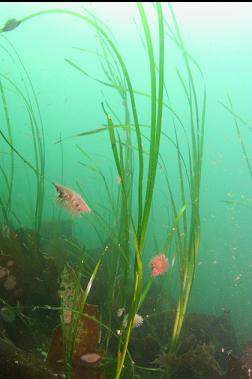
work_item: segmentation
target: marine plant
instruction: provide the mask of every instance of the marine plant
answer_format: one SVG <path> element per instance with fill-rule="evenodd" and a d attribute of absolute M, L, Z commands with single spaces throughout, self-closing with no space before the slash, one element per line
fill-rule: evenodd
<path fill-rule="evenodd" d="M 249 157 L 248 150 L 244 141 L 244 139 L 240 124 L 246 127 L 249 132 L 251 132 L 251 128 L 250 124 L 239 115 L 234 110 L 233 104 L 230 96 L 228 94 L 228 105 L 221 103 L 224 108 L 230 113 L 232 117 L 234 122 L 234 126 L 237 134 L 238 140 L 239 140 L 243 155 L 249 174 L 251 179 L 252 179 L 252 164 Z"/>
<path fill-rule="evenodd" d="M 14 174 L 16 161 L 14 157 L 18 157 L 28 168 L 32 170 L 35 175 L 36 183 L 36 195 L 34 217 L 34 227 L 39 232 L 43 215 L 44 195 L 45 148 L 44 129 L 41 114 L 37 97 L 35 93 L 31 79 L 17 51 L 12 43 L 1 33 L 1 43 L 0 47 L 5 53 L 8 59 L 10 59 L 18 73 L 18 79 L 22 81 L 22 85 L 8 75 L 0 72 L 0 93 L 2 104 L 4 119 L 0 134 L 10 152 L 9 171 L 1 162 L 0 169 L 2 178 L 8 194 L 6 202 L 6 206 L 1 199 L 1 207 L 4 218 L 4 222 L 8 225 L 10 221 L 10 214 L 19 224 L 21 219 L 12 205 L 13 196 Z M 21 102 L 25 113 L 28 120 L 30 129 L 32 133 L 32 139 L 34 154 L 34 163 L 28 161 L 19 150 L 16 145 L 13 135 L 14 127 L 14 110 L 10 103 L 10 94 L 16 96 Z"/>
<path fill-rule="evenodd" d="M 66 379 L 72 379 L 72 372 L 73 358 L 79 327 L 81 317 L 84 313 L 85 308 L 88 296 L 102 261 L 103 255 L 100 258 L 95 267 L 84 291 L 81 289 L 81 280 L 83 273 L 85 258 L 84 259 L 85 253 L 81 256 L 81 259 L 78 271 L 78 275 L 76 278 L 69 268 L 65 268 L 62 274 L 62 279 L 61 284 L 62 288 L 61 293 L 61 323 L 63 335 L 65 365 Z"/>
<path fill-rule="evenodd" d="M 200 226 L 200 190 L 202 167 L 206 108 L 206 92 L 203 80 L 203 91 L 197 88 L 195 77 L 193 70 L 195 67 L 200 74 L 201 80 L 203 79 L 202 73 L 198 65 L 186 49 L 179 26 L 174 11 L 169 4 L 170 11 L 174 25 L 174 32 L 170 27 L 169 30 L 172 38 L 181 51 L 186 70 L 186 81 L 178 70 L 177 72 L 179 80 L 182 86 L 187 101 L 189 112 L 189 119 L 191 143 L 188 142 L 188 168 L 183 167 L 183 161 L 180 153 L 181 149 L 176 130 L 175 135 L 177 147 L 180 184 L 181 203 L 183 204 L 188 201 L 186 196 L 188 192 L 190 211 L 186 209 L 183 215 L 183 222 L 182 231 L 178 225 L 177 232 L 176 252 L 179 258 L 180 285 L 178 302 L 170 349 L 170 353 L 176 353 L 178 349 L 180 337 L 185 315 L 187 310 L 194 281 L 197 259 L 200 249 L 200 237 L 201 233 Z M 169 182 L 168 185 L 173 209 L 176 215 L 177 212 L 173 194 Z M 186 180 L 189 188 L 186 193 Z"/>
<path fill-rule="evenodd" d="M 111 304 L 116 304 L 125 305 L 130 271 L 130 224 L 129 215 L 132 211 L 132 193 L 134 169 L 133 164 L 132 129 L 130 126 L 130 115 L 125 78 L 120 69 L 116 60 L 112 55 L 108 46 L 105 42 L 97 29 L 97 33 L 99 45 L 99 51 L 89 50 L 80 47 L 74 48 L 85 54 L 94 54 L 99 62 L 105 77 L 106 81 L 94 77 L 88 74 L 85 70 L 70 59 L 64 59 L 67 63 L 84 75 L 108 88 L 109 87 L 114 89 L 117 95 L 121 100 L 124 112 L 123 121 L 118 113 L 113 108 L 110 103 L 104 95 L 103 109 L 106 107 L 117 122 L 116 128 L 124 133 L 120 137 L 121 156 L 125 164 L 125 177 L 117 177 L 117 190 L 115 196 L 111 193 L 111 184 L 101 170 L 78 144 L 77 146 L 83 157 L 87 163 L 79 162 L 85 167 L 92 170 L 96 174 L 96 178 L 100 177 L 106 194 L 108 207 L 104 208 L 110 217 L 106 221 L 100 212 L 96 211 L 92 225 L 97 228 L 97 223 L 101 225 L 101 229 L 106 232 L 107 248 L 110 252 L 109 258 L 104 261 L 105 266 L 107 263 L 108 269 L 112 265 L 116 268 L 115 273 L 107 269 L 108 280 L 107 297 L 105 304 L 107 319 L 107 324 L 111 326 L 112 313 Z M 80 137 L 84 138 L 99 133 L 105 133 L 109 130 L 105 124 L 100 128 L 79 133 L 76 137 Z M 127 197 L 127 206 L 128 212 L 125 212 L 125 198 L 122 189 L 122 180 L 126 189 Z M 88 12 L 92 19 L 96 22 L 102 23 L 94 13 Z M 107 25 L 106 29 L 109 34 L 111 39 L 116 42 L 112 32 Z M 106 341 L 106 348 L 108 348 L 111 335 L 109 329 Z"/>
<path fill-rule="evenodd" d="M 18 21 L 13 19 L 3 27 L 2 31 L 11 30 L 36 17 L 48 14 L 66 14 L 87 23 L 95 29 L 102 47 L 102 61 L 106 68 L 108 83 L 100 82 L 115 89 L 125 102 L 125 123 L 115 123 L 116 116 L 108 101 L 103 103 L 101 109 L 106 120 L 106 125 L 96 130 L 80 133 L 79 137 L 106 131 L 108 134 L 115 165 L 120 182 L 119 200 L 120 208 L 120 224 L 119 233 L 112 235 L 121 257 L 117 257 L 117 269 L 121 258 L 125 260 L 123 282 L 127 292 L 122 297 L 123 306 L 126 299 L 126 295 L 130 295 L 131 301 L 124 332 L 119 334 L 116 360 L 115 379 L 121 378 L 128 352 L 135 316 L 143 303 L 153 281 L 153 278 L 144 285 L 144 276 L 143 259 L 155 188 L 158 164 L 161 158 L 160 151 L 161 135 L 168 136 L 162 130 L 164 108 L 170 111 L 170 130 L 173 121 L 174 141 L 169 137 L 177 156 L 180 197 L 178 201 L 171 187 L 171 179 L 165 170 L 165 175 L 171 207 L 172 221 L 165 240 L 163 252 L 165 256 L 172 245 L 174 252 L 172 258 L 178 262 L 180 284 L 178 298 L 178 303 L 170 348 L 170 353 L 175 354 L 178 350 L 182 327 L 189 302 L 195 275 L 196 263 L 200 247 L 200 190 L 205 122 L 206 98 L 205 89 L 200 100 L 193 73 L 192 66 L 199 68 L 185 47 L 180 29 L 173 10 L 169 5 L 174 30 L 167 24 L 164 15 L 164 4 L 155 2 L 154 7 L 158 33 L 156 42 L 153 36 L 145 4 L 138 2 L 137 7 L 143 35 L 143 43 L 148 61 L 150 94 L 136 91 L 125 61 L 106 26 L 102 21 L 93 16 L 62 9 L 45 10 L 31 14 Z M 178 78 L 184 92 L 188 105 L 191 142 L 187 144 L 188 158 L 186 167 L 176 123 L 186 129 L 176 112 L 163 100 L 167 90 L 165 82 L 165 43 L 167 33 L 182 54 L 186 72 L 186 78 L 178 71 Z M 140 122 L 140 111 L 136 100 L 136 96 L 144 96 L 150 100 L 150 121 L 146 128 Z M 78 326 L 78 316 L 66 345 L 67 366 L 71 368 L 71 357 L 76 337 L 76 325 Z M 136 179 L 137 204 L 136 213 L 132 210 L 133 182 L 133 174 Z M 134 174 L 132 166 L 132 134 L 136 140 Z M 84 70 L 68 59 L 67 62 L 86 75 Z M 115 279 L 112 286 L 111 299 L 115 296 Z M 96 220 L 105 224 L 99 214 L 95 213 Z M 147 155 L 143 148 L 143 140 L 147 141 Z M 130 263 L 133 257 L 133 273 L 130 272 Z M 78 269 L 81 276 L 83 262 Z M 130 277 L 133 276 L 132 289 L 130 285 Z M 78 314 L 83 312 L 83 306 L 81 306 Z M 66 372 L 71 378 L 71 369 Z M 83 298 L 86 303 L 87 293 Z M 78 294 L 79 285 L 75 288 Z M 111 198 L 111 206 L 115 203 Z M 105 178 L 104 185 L 108 188 Z M 111 60 L 114 68 L 111 70 Z M 144 132 L 148 132 L 147 138 Z M 77 301 L 75 307 L 79 306 Z"/>

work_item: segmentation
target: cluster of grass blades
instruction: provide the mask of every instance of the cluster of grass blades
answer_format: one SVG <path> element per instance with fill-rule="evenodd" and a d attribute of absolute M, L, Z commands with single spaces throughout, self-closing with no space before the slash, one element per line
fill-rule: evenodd
<path fill-rule="evenodd" d="M 228 101 L 228 105 L 221 103 L 223 107 L 227 110 L 232 117 L 233 119 L 234 125 L 241 148 L 243 156 L 244 159 L 251 179 L 252 181 L 252 164 L 245 141 L 244 140 L 243 133 L 240 126 L 241 125 L 245 126 L 250 133 L 251 131 L 251 125 L 246 121 L 239 115 L 234 111 L 233 104 L 230 96 L 228 95 L 227 99 Z M 225 201 L 228 203 L 235 204 L 233 203 L 238 204 L 246 207 L 251 210 L 252 209 L 248 205 L 241 202 L 233 201 Z"/>
<path fill-rule="evenodd" d="M 116 303 L 125 305 L 126 299 L 126 290 L 129 283 L 130 261 L 130 215 L 132 211 L 133 166 L 132 131 L 129 127 L 123 127 L 130 124 L 130 114 L 126 88 L 126 79 L 120 69 L 117 61 L 111 51 L 108 45 L 97 28 L 96 31 L 99 44 L 99 53 L 96 54 L 107 82 L 100 83 L 106 86 L 115 89 L 117 95 L 120 99 L 123 106 L 125 120 L 121 121 L 119 116 L 110 105 L 106 98 L 102 106 L 106 117 L 108 116 L 105 107 L 118 122 L 123 134 L 121 137 L 118 132 L 116 143 L 120 143 L 120 159 L 124 165 L 124 173 L 118 174 L 118 184 L 123 182 L 123 192 L 121 185 L 118 185 L 118 191 L 116 203 L 111 196 L 110 186 L 106 185 L 106 190 L 108 198 L 110 197 L 110 202 L 112 211 L 112 219 L 117 220 L 111 228 L 113 234 L 111 239 L 120 253 L 113 256 L 113 264 L 116 269 L 116 275 L 111 275 L 111 291 L 108 291 L 108 306 L 106 310 L 109 317 L 108 322 L 110 326 L 112 316 L 110 304 Z M 100 20 L 98 20 L 94 13 L 88 12 L 96 24 L 104 27 L 114 44 L 116 45 L 115 39 L 110 29 Z M 110 335 L 109 334 L 105 345 L 109 346 Z M 115 288 L 123 288 L 116 293 Z M 107 133 L 108 129 L 106 125 L 104 128 Z M 104 184 L 106 182 L 105 176 L 103 177 Z M 83 49 L 81 50 L 86 53 Z"/>
<path fill-rule="evenodd" d="M 83 292 L 81 286 L 81 281 L 84 271 L 85 255 L 85 251 L 81 258 L 78 270 L 78 274 L 72 297 L 72 306 L 70 309 L 66 309 L 64 303 L 62 303 L 61 312 L 61 322 L 63 334 L 65 366 L 66 378 L 71 379 L 72 377 L 72 360 L 76 342 L 76 338 L 78 333 L 80 319 L 82 315 L 85 315 L 84 310 L 87 300 L 89 294 L 91 289 L 97 273 L 101 264 L 105 250 L 102 255 L 98 261 L 94 269 L 87 285 Z M 71 311 L 71 320 L 69 328 L 67 329 L 65 324 L 64 313 L 66 310 Z"/>
<path fill-rule="evenodd" d="M 2 181 L 5 185 L 8 193 L 8 197 L 6 202 L 6 206 L 2 199 L 1 200 L 1 206 L 4 222 L 7 226 L 9 223 L 9 214 L 11 210 L 11 204 L 13 187 L 14 177 L 14 153 L 12 149 L 10 149 L 10 166 L 11 164 L 9 179 L 2 164 L 0 167 L 1 175 L 3 180 Z M 13 143 L 12 140 L 12 133 L 8 108 L 5 94 L 2 83 L 0 80 L 0 89 L 3 106 L 4 112 L 7 127 L 8 137 L 11 145 Z M 1 161 L 3 162 L 3 158 Z"/>
<path fill-rule="evenodd" d="M 182 327 L 189 302 L 195 275 L 196 262 L 200 247 L 200 190 L 205 122 L 206 99 L 205 90 L 200 101 L 196 86 L 192 67 L 200 68 L 185 48 L 179 26 L 171 5 L 169 8 L 174 28 L 172 29 L 166 22 L 164 15 L 169 9 L 161 3 L 154 3 L 158 32 L 158 44 L 153 38 L 144 3 L 137 3 L 138 11 L 143 34 L 143 44 L 147 55 L 150 78 L 150 93 L 135 90 L 125 62 L 107 26 L 92 14 L 85 15 L 68 10 L 60 9 L 46 10 L 29 15 L 18 21 L 14 20 L 2 29 L 10 30 L 36 17 L 48 14 L 65 14 L 78 19 L 90 25 L 97 32 L 101 53 L 95 53 L 100 60 L 106 77 L 106 81 L 93 78 L 103 85 L 115 89 L 125 104 L 125 111 L 123 123 L 106 100 L 101 106 L 106 119 L 106 125 L 98 129 L 79 133 L 78 138 L 102 132 L 108 133 L 116 170 L 121 181 L 116 204 L 111 196 L 107 180 L 97 168 L 102 179 L 112 209 L 121 226 L 111 234 L 111 238 L 119 248 L 115 263 L 116 271 L 110 296 L 112 303 L 116 295 L 117 274 L 122 261 L 124 262 L 122 280 L 123 288 L 129 287 L 129 277 L 133 277 L 133 287 L 130 295 L 131 301 L 129 309 L 127 326 L 119 337 L 114 378 L 118 379 L 122 376 L 126 361 L 132 330 L 135 315 L 142 305 L 153 282 L 152 277 L 144 284 L 143 256 L 152 206 L 159 159 L 163 159 L 160 155 L 160 140 L 162 135 L 172 143 L 177 155 L 180 196 L 179 201 L 171 185 L 169 176 L 166 171 L 165 177 L 171 202 L 172 222 L 165 241 L 163 250 L 166 255 L 170 247 L 174 247 L 173 259 L 178 261 L 179 277 L 178 303 L 170 348 L 170 352 L 174 355 L 178 351 Z M 167 33 L 181 51 L 186 71 L 186 80 L 178 70 L 178 78 L 183 89 L 188 106 L 191 142 L 188 142 L 188 160 L 183 157 L 181 142 L 177 132 L 177 126 L 186 129 L 178 114 L 164 100 L 164 96 L 169 94 L 165 83 L 165 39 Z M 65 338 L 67 374 L 71 378 L 71 359 L 75 341 L 79 318 L 83 311 L 88 293 L 86 293 L 80 307 L 76 302 L 76 317 L 70 333 Z M 144 96 L 150 100 L 150 125 L 140 125 L 140 111 L 137 106 L 136 96 Z M 174 139 L 162 131 L 164 109 L 168 109 L 174 125 Z M 136 179 L 137 197 L 137 215 L 132 211 L 133 184 L 133 174 Z M 101 228 L 109 229 L 106 222 L 98 212 L 93 215 Z M 66 58 L 66 62 L 86 76 L 90 76 L 72 60 Z M 121 295 L 122 306 L 126 301 L 126 292 Z M 143 148 L 143 140 L 147 141 L 147 155 Z M 133 257 L 133 276 L 130 272 L 130 263 Z M 133 148 L 132 143 L 136 138 L 137 146 Z M 79 268 L 79 276 L 82 272 L 83 262 Z M 81 287 L 76 286 L 76 295 Z M 93 281 L 97 271 L 91 276 Z M 119 203 L 120 213 L 116 210 Z M 108 349 L 109 337 L 106 344 Z M 133 168 L 133 161 L 137 162 Z"/>
<path fill-rule="evenodd" d="M 14 65 L 13 66 L 23 83 L 23 88 L 6 74 L 0 73 L 0 93 L 4 118 L 4 125 L 0 132 L 1 137 L 4 141 L 10 153 L 9 168 L 4 167 L 1 163 L 0 167 L 1 175 L 5 184 L 8 194 L 6 202 L 1 201 L 1 206 L 5 224 L 9 223 L 12 216 L 19 224 L 21 217 L 18 217 L 17 212 L 12 208 L 13 192 L 13 187 L 15 176 L 15 156 L 19 158 L 28 168 L 32 170 L 35 175 L 36 181 L 36 194 L 34 218 L 34 227 L 39 232 L 42 220 L 44 200 L 44 182 L 45 160 L 45 152 L 44 129 L 38 101 L 29 75 L 17 51 L 11 42 L 1 33 L 0 48 L 8 57 Z M 15 96 L 20 100 L 23 105 L 29 121 L 30 129 L 32 133 L 32 140 L 34 152 L 34 163 L 29 162 L 19 151 L 14 140 L 14 124 L 12 115 L 14 111 L 10 105 L 9 99 L 10 95 Z"/>
<path fill-rule="evenodd" d="M 169 350 L 172 354 L 176 353 L 179 347 L 181 332 L 185 316 L 188 306 L 195 276 L 196 265 L 200 247 L 200 189 L 202 166 L 205 124 L 206 102 L 206 92 L 204 88 L 200 97 L 195 83 L 192 66 L 196 66 L 197 71 L 199 67 L 189 54 L 185 47 L 177 19 L 171 6 L 169 7 L 174 27 L 174 31 L 168 26 L 169 35 L 179 48 L 182 54 L 186 70 L 186 82 L 178 70 L 178 76 L 185 94 L 188 103 L 191 135 L 191 142 L 188 146 L 188 167 L 187 171 L 183 170 L 183 163 L 180 153 L 181 149 L 175 126 L 175 134 L 178 156 L 178 163 L 180 183 L 181 204 L 190 203 L 190 210 L 186 210 L 183 215 L 183 222 L 182 231 L 179 226 L 177 230 L 176 253 L 179 259 L 180 284 L 178 302 L 171 343 Z M 168 183 L 169 192 L 171 196 L 171 201 L 174 214 L 177 214 L 177 207 L 172 193 L 170 184 Z M 189 192 L 189 201 L 187 200 L 186 189 L 186 181 L 188 181 Z"/>

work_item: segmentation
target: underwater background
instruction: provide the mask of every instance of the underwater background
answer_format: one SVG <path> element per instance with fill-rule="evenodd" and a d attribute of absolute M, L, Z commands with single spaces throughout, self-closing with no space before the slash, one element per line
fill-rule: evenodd
<path fill-rule="evenodd" d="M 111 136 L 107 131 L 111 114 L 115 125 L 125 125 L 125 109 L 129 109 L 132 123 L 132 108 L 127 108 L 118 88 L 108 84 L 111 77 L 110 67 L 119 65 L 110 50 L 105 50 L 98 32 L 87 23 L 68 14 L 52 13 L 33 18 L 0 35 L 1 111 L 0 116 L 1 132 L 0 156 L 1 178 L 0 192 L 1 202 L 0 221 L 3 228 L 37 230 L 41 237 L 41 251 L 59 261 L 76 264 L 82 254 L 74 249 L 74 257 L 54 255 L 51 242 L 64 222 L 73 243 L 85 248 L 94 265 L 102 255 L 96 252 L 121 228 L 117 209 L 126 212 L 125 208 L 120 208 L 120 192 L 124 178 L 119 175 L 111 146 Z M 169 29 L 174 23 L 168 4 L 162 3 L 165 26 L 165 101 L 175 111 L 163 110 L 162 130 L 167 136 L 161 135 L 153 200 L 142 258 L 144 276 L 143 285 L 148 283 L 151 257 L 162 252 L 169 231 L 171 238 L 167 251 L 169 265 L 168 272 L 158 279 L 164 289 L 167 284 L 171 290 L 169 296 L 158 291 L 163 308 L 171 297 L 175 309 L 179 301 L 179 279 L 180 267 L 174 254 L 178 242 L 170 231 L 182 221 L 183 206 L 190 208 L 190 185 L 186 191 L 186 201 L 181 203 L 181 179 L 177 145 L 190 173 L 188 143 L 191 139 L 190 118 L 187 97 L 193 98 L 193 86 L 187 76 L 187 68 L 183 56 L 187 56 L 195 71 L 193 84 L 200 93 L 199 101 L 200 115 L 204 113 L 203 93 L 206 88 L 206 111 L 200 192 L 200 248 L 194 262 L 194 279 L 187 310 L 188 314 L 226 315 L 234 329 L 229 329 L 240 345 L 248 340 L 252 341 L 252 308 L 251 285 L 252 270 L 251 181 L 251 95 L 252 7 L 250 3 L 174 3 L 172 6 L 187 49 L 185 53 Z M 7 20 L 20 20 L 33 13 L 53 9 L 62 9 L 87 15 L 95 20 L 112 36 L 126 64 L 136 94 L 136 100 L 143 138 L 144 164 L 148 168 L 151 108 L 150 89 L 150 70 L 143 29 L 136 3 L 98 3 L 36 2 L 4 3 L 0 6 L 1 11 L 0 24 L 3 28 Z M 81 194 L 91 209 L 91 213 L 76 217 L 60 207 L 54 183 L 59 183 Z M 138 157 L 137 138 L 133 131 L 130 150 L 133 155 L 133 169 L 125 174 L 132 179 L 132 200 L 131 217 L 136 220 L 139 209 L 138 196 Z M 159 43 L 158 24 L 155 5 L 143 3 L 150 27 L 154 53 L 158 62 Z M 101 285 L 93 298 L 100 309 L 106 301 L 106 286 Z M 139 371 L 135 377 L 170 377 L 171 373 Z M 108 263 L 111 277 L 107 277 L 108 283 L 118 292 L 118 283 L 111 282 L 115 268 L 114 263 Z M 173 377 L 208 377 L 199 370 L 197 374 L 181 374 Z M 1 292 L 0 298 L 14 307 L 17 303 L 7 296 Z M 126 146 L 116 134 L 119 156 Z M 177 220 L 173 213 L 170 187 L 177 206 Z M 252 342 L 250 348 L 250 366 L 246 364 L 246 375 L 250 375 L 252 363 Z M 176 126 L 176 114 L 182 121 L 183 127 Z M 135 257 L 133 252 L 129 259 L 132 271 Z M 172 269 L 174 273 L 171 282 L 165 281 Z M 112 315 L 117 316 L 114 304 L 110 303 Z M 28 266 L 33 259 L 28 257 L 22 264 Z M 235 350 L 235 346 L 225 346 L 225 351 Z M 131 243 L 134 247 L 134 232 L 130 232 Z M 241 347 L 237 352 L 238 357 L 244 355 Z M 134 377 L 132 373 L 126 373 L 124 377 Z M 102 55 L 109 56 L 110 64 Z M 119 377 L 118 372 L 108 377 Z M 55 278 L 55 285 L 59 284 L 59 278 Z M 187 182 L 185 170 L 184 175 L 185 187 Z M 32 305 L 37 306 L 35 297 Z M 161 71 L 156 67 L 157 76 Z"/>

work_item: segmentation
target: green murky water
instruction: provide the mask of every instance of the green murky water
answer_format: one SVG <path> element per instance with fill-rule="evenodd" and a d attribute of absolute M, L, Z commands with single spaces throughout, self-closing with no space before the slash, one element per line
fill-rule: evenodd
<path fill-rule="evenodd" d="M 52 349 L 53 330 L 59 323 L 64 330 L 64 308 L 67 304 L 78 308 L 83 317 L 86 302 L 97 306 L 96 322 L 85 326 L 86 330 L 100 329 L 101 337 L 92 345 L 83 343 L 79 358 L 86 377 L 129 378 L 228 378 L 233 367 L 229 357 L 234 355 L 241 367 L 234 378 L 248 377 L 252 368 L 251 299 L 252 254 L 250 242 L 251 230 L 251 103 L 251 22 L 252 8 L 250 3 L 174 3 L 170 9 L 168 4 L 103 3 L 1 3 L 0 66 L 0 221 L 1 225 L 0 266 L 0 334 L 41 360 Z M 162 254 L 168 258 L 169 267 L 155 277 L 150 261 L 153 257 Z M 65 269 L 71 272 L 68 285 L 73 298 L 68 302 L 58 295 Z M 83 375 L 75 372 L 76 362 L 64 351 L 73 370 L 63 370 L 68 378 Z M 55 183 L 61 184 L 75 193 L 56 192 Z M 76 208 L 83 201 L 90 207 L 91 213 Z M 23 343 L 26 334 L 37 336 L 29 343 Z M 140 326 L 134 327 L 134 313 L 144 318 L 138 319 Z M 117 317 L 118 310 L 123 308 L 125 316 Z M 81 322 L 76 315 L 76 332 Z M 185 354 L 192 351 L 193 359 Z M 56 356 L 63 359 L 63 351 Z"/>

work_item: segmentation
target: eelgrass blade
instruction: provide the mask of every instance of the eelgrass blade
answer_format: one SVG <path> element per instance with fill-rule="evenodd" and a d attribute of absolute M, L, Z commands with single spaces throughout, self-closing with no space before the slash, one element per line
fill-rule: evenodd
<path fill-rule="evenodd" d="M 11 124 L 10 118 L 7 101 L 1 79 L 0 81 L 0 91 L 2 99 L 3 106 L 6 123 L 8 132 L 8 137 L 11 145 L 13 145 L 12 129 Z M 6 208 L 6 213 L 8 214 L 11 208 L 12 195 L 14 178 L 14 152 L 12 148 L 10 148 L 10 166 L 11 164 L 10 173 L 10 179 L 8 187 L 8 196 Z"/>
<path fill-rule="evenodd" d="M 162 250 L 165 255 L 167 255 L 168 251 L 171 246 L 174 237 L 177 232 L 178 225 L 186 209 L 186 205 L 184 205 L 180 210 L 177 215 L 175 221 L 168 234 L 163 248 Z M 137 310 L 138 311 L 142 305 L 149 292 L 154 281 L 154 277 L 150 277 L 150 278 L 145 286 L 144 290 L 142 291 Z"/>
<path fill-rule="evenodd" d="M 238 115 L 233 111 L 233 107 L 232 102 L 230 96 L 228 96 L 229 106 L 230 107 L 228 107 L 223 104 L 222 104 L 225 109 L 229 111 L 233 117 L 235 127 L 236 131 L 241 147 L 243 154 L 244 159 L 248 169 L 251 180 L 252 178 L 252 167 L 244 141 L 238 122 L 239 121 L 243 123 L 244 125 L 248 126 L 248 123 L 247 123 Z"/>
<path fill-rule="evenodd" d="M 45 144 L 44 127 L 41 113 L 38 100 L 35 91 L 29 74 L 20 56 L 12 43 L 3 35 L 3 39 L 8 43 L 15 55 L 23 71 L 26 80 L 23 81 L 26 93 L 27 103 L 30 107 L 30 111 L 33 115 L 33 117 L 35 128 L 35 134 L 33 131 L 33 140 L 34 150 L 36 143 L 38 147 L 39 177 L 37 177 L 37 196 L 35 214 L 35 225 L 38 232 L 41 225 L 43 213 L 44 197 L 44 184 L 45 162 Z M 35 107 L 32 105 L 33 101 L 35 103 Z M 35 109 L 36 107 L 36 116 L 35 113 Z M 19 67 L 16 68 L 19 70 Z M 28 86 L 26 83 L 27 80 Z"/>
<path fill-rule="evenodd" d="M 83 137 L 91 135 L 96 134 L 103 132 L 107 132 L 108 131 L 108 127 L 106 126 L 107 127 L 103 127 L 91 130 L 84 132 L 79 133 L 75 135 L 61 139 L 55 142 L 57 144 L 62 142 L 65 140 L 70 138 Z M 128 125 L 114 125 L 114 123 L 111 127 L 115 129 L 119 128 L 129 130 L 130 128 L 130 126 Z M 133 130 L 132 128 L 131 130 Z"/>
<path fill-rule="evenodd" d="M 35 216 L 35 225 L 37 230 L 39 230 L 41 222 L 43 205 L 44 189 L 44 146 L 44 142 L 41 141 L 39 128 L 38 123 L 29 98 L 27 98 L 16 84 L 10 79 L 4 75 L 0 74 L 3 79 L 12 86 L 18 96 L 22 99 L 27 110 L 31 128 L 34 148 L 35 167 L 34 171 L 36 175 L 37 191 L 36 203 Z M 17 151 L 13 147 L 13 151 Z M 26 161 L 23 159 L 24 163 Z M 30 169 L 32 166 L 30 164 Z M 43 127 L 42 132 L 43 134 Z"/>
<path fill-rule="evenodd" d="M 33 166 L 33 165 L 28 162 L 16 149 L 11 143 L 2 131 L 0 128 L 0 134 L 4 140 L 7 144 L 15 153 L 28 167 L 32 169 L 32 171 L 36 174 L 38 174 L 38 172 Z"/>
<path fill-rule="evenodd" d="M 84 313 L 84 311 L 87 300 L 89 294 L 102 261 L 105 251 L 102 255 L 98 261 L 94 269 L 87 285 L 84 291 L 82 291 L 81 286 L 81 279 L 83 274 L 84 266 L 84 258 L 85 252 L 81 259 L 78 274 L 74 291 L 73 300 L 73 308 L 71 309 L 72 315 L 71 320 L 68 331 L 66 329 L 63 313 L 62 313 L 61 318 L 62 322 L 61 322 L 63 334 L 64 343 L 65 359 L 66 375 L 67 379 L 72 378 L 72 360 L 78 332 L 79 328 L 79 322 Z M 61 311 L 63 312 L 63 307 Z"/>
<path fill-rule="evenodd" d="M 162 124 L 163 103 L 164 81 L 164 30 L 162 8 L 160 3 L 157 3 L 157 11 L 159 27 L 159 67 L 158 71 L 159 75 L 158 89 L 157 88 L 156 78 L 155 61 L 152 42 L 151 35 L 147 19 L 142 4 L 138 2 L 138 7 L 141 18 L 146 40 L 149 62 L 150 67 L 151 89 L 151 124 L 150 147 L 150 153 L 147 180 L 147 186 L 145 199 L 144 214 L 141 229 L 141 237 L 139 234 L 140 242 L 140 250 L 142 250 L 147 230 L 148 222 L 149 218 L 155 183 L 159 149 Z M 159 94 L 157 96 L 157 89 Z M 157 102 L 157 97 L 158 99 L 158 105 Z"/>
<path fill-rule="evenodd" d="M 111 88 L 115 88 L 115 85 L 109 83 L 93 77 L 94 76 L 89 75 L 88 73 L 75 63 L 70 60 L 66 58 L 65 57 L 65 61 L 73 67 L 79 71 L 86 76 L 97 82 L 99 82 L 98 83 Z M 118 88 L 120 88 L 119 85 Z"/>
<path fill-rule="evenodd" d="M 191 208 L 189 222 L 184 217 L 184 230 L 188 236 L 186 235 L 183 243 L 179 231 L 177 235 L 178 247 L 179 254 L 180 282 L 179 298 L 174 325 L 170 349 L 170 353 L 175 354 L 179 346 L 179 341 L 185 316 L 189 302 L 195 276 L 196 260 L 199 253 L 200 243 L 200 225 L 199 202 L 203 150 L 205 122 L 206 104 L 206 92 L 204 88 L 202 114 L 200 115 L 198 98 L 192 70 L 189 64 L 191 60 L 185 47 L 177 20 L 170 3 L 169 6 L 175 31 L 172 35 L 181 51 L 186 68 L 188 79 L 188 85 L 186 85 L 182 76 L 178 70 L 178 75 L 186 96 L 188 102 L 191 128 L 191 149 L 189 149 L 189 158 L 190 186 Z M 182 195 L 182 203 L 185 197 L 184 183 L 182 169 L 178 155 L 180 183 Z"/>
<path fill-rule="evenodd" d="M 23 24 L 27 21 L 33 18 L 48 14 L 66 14 L 73 17 L 78 18 L 83 21 L 94 27 L 100 34 L 118 60 L 121 69 L 125 78 L 126 83 L 128 88 L 134 124 L 136 130 L 138 149 L 139 166 L 138 185 L 138 225 L 140 225 L 142 219 L 143 201 L 143 171 L 144 167 L 143 163 L 142 144 L 141 132 L 140 130 L 136 105 L 134 93 L 130 77 L 127 68 L 123 59 L 115 44 L 111 39 L 106 30 L 98 22 L 91 19 L 79 13 L 67 10 L 61 9 L 53 9 L 49 10 L 46 10 L 34 13 L 22 18 L 19 22 Z M 0 32 L 4 32 L 4 28 L 1 28 Z"/>

